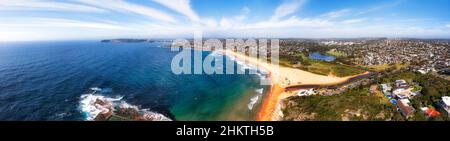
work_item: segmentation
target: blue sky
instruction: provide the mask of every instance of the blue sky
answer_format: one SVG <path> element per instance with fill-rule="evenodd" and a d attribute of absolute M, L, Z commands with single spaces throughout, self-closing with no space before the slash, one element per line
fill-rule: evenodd
<path fill-rule="evenodd" d="M 245 38 L 253 37 L 286 38 L 342 38 L 365 37 L 394 37 L 433 38 L 450 38 L 450 0 L 444 0 L 127 0 L 0 0 L 0 41 L 43 40 L 77 40 L 115 38 L 175 38 L 192 37 L 194 32 L 202 32 L 204 37 L 222 37 Z"/>

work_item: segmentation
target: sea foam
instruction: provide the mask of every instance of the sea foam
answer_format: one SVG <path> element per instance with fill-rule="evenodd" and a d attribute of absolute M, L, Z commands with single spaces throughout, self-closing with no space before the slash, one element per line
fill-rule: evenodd
<path fill-rule="evenodd" d="M 94 103 L 98 100 L 102 100 L 107 101 L 112 103 L 113 102 L 119 101 L 124 97 L 112 98 L 108 98 L 104 96 L 100 95 L 92 94 L 85 94 L 80 97 L 81 98 L 80 103 L 81 110 L 85 116 L 85 120 L 94 120 L 100 112 L 101 113 L 109 112 L 109 111 L 105 106 L 101 106 Z"/>
<path fill-rule="evenodd" d="M 260 95 L 257 95 L 255 96 L 250 99 L 250 103 L 247 105 L 249 110 L 252 110 L 255 104 L 258 102 Z"/>
<path fill-rule="evenodd" d="M 80 109 L 83 114 L 84 114 L 85 118 L 85 120 L 90 121 L 94 121 L 99 114 L 104 114 L 117 112 L 116 108 L 117 109 L 130 109 L 139 113 L 140 113 L 140 120 L 166 121 L 170 121 L 171 119 L 159 113 L 154 112 L 149 110 L 150 109 L 139 109 L 139 107 L 134 105 L 132 105 L 122 100 L 123 96 L 116 97 L 114 98 L 105 96 L 100 94 L 91 93 L 89 94 L 83 94 L 80 98 Z M 103 104 L 99 104 L 99 100 L 101 103 Z"/>
<path fill-rule="evenodd" d="M 261 96 L 262 98 L 262 96 L 264 89 L 262 88 L 258 89 L 255 90 L 255 91 L 257 94 L 251 98 L 249 104 L 248 102 L 248 106 L 247 104 L 249 110 L 252 110 L 254 106 L 258 101 Z"/>

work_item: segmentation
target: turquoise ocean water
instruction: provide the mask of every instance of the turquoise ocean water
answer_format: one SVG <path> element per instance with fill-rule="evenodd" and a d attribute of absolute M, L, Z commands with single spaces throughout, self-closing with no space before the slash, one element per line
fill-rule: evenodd
<path fill-rule="evenodd" d="M 83 108 L 80 103 L 82 95 L 86 93 L 89 88 L 95 87 L 106 88 L 109 92 L 100 94 L 106 97 L 122 97 L 121 101 L 136 105 L 142 109 L 146 109 L 163 114 L 174 120 L 254 120 L 262 99 L 269 90 L 269 86 L 260 86 L 260 76 L 247 74 L 241 75 L 176 75 L 172 73 L 170 64 L 173 58 L 178 52 L 167 49 L 167 43 L 103 43 L 96 41 L 60 41 L 58 42 L 28 42 L 0 43 L 0 120 L 86 120 L 87 113 L 83 112 Z M 234 68 L 238 71 L 243 70 L 239 64 Z M 204 51 L 203 58 L 212 53 Z"/>

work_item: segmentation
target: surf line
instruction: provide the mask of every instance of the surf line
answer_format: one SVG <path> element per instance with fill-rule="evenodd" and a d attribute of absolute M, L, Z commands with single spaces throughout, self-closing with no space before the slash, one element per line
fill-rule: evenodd
<path fill-rule="evenodd" d="M 272 114 L 278 105 L 278 100 L 281 94 L 285 92 L 285 89 L 276 81 L 276 77 L 271 69 L 269 68 L 270 66 L 264 67 L 261 63 L 256 60 L 249 59 L 250 57 L 228 50 L 219 50 L 223 53 L 228 56 L 236 58 L 240 60 L 244 60 L 244 61 L 254 65 L 260 69 L 268 72 L 268 76 L 270 79 L 272 84 L 270 92 L 267 97 L 263 99 L 263 102 L 260 110 L 257 115 L 256 120 L 259 121 L 271 121 L 272 119 Z"/>

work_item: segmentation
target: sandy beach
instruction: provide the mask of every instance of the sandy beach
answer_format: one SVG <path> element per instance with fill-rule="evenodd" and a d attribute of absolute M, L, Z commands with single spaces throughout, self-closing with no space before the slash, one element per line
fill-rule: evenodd
<path fill-rule="evenodd" d="M 303 70 L 276 65 L 272 64 L 269 62 L 264 61 L 231 51 L 225 50 L 225 54 L 233 56 L 242 60 L 245 60 L 247 63 L 255 65 L 264 70 L 269 71 L 272 75 L 273 82 L 280 84 L 281 87 L 285 87 L 293 85 L 309 84 L 324 85 L 332 85 L 342 83 L 355 76 L 341 77 L 320 75 L 309 72 Z"/>
<path fill-rule="evenodd" d="M 309 72 L 303 70 L 286 67 L 275 64 L 271 64 L 270 62 L 264 61 L 257 58 L 250 57 L 239 53 L 228 50 L 222 50 L 225 54 L 239 59 L 244 61 L 249 64 L 255 65 L 261 69 L 269 72 L 269 76 L 272 82 L 272 86 L 271 91 L 267 97 L 263 101 L 263 103 L 257 118 L 258 121 L 271 121 L 274 113 L 279 104 L 282 99 L 288 96 L 283 96 L 286 92 L 285 88 L 289 86 L 306 85 L 335 85 L 343 83 L 348 81 L 352 78 L 367 74 L 367 72 L 353 76 L 344 77 L 328 76 L 320 75 Z"/>

